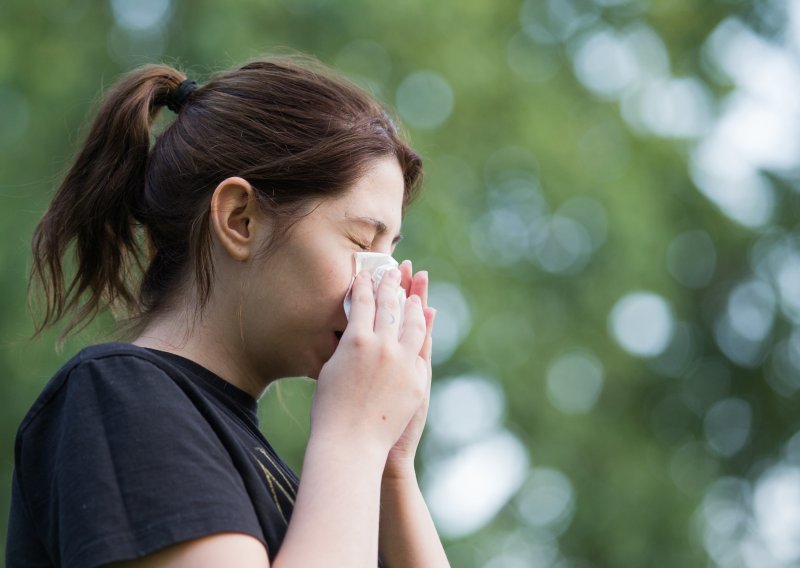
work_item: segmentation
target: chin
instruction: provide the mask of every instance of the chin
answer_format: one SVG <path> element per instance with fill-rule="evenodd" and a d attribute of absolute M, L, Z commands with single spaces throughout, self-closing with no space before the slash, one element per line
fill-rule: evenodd
<path fill-rule="evenodd" d="M 302 370 L 300 370 L 293 376 L 302 376 L 317 381 L 323 367 L 329 358 L 327 359 L 320 358 L 319 354 L 315 353 L 309 353 L 302 366 Z"/>
<path fill-rule="evenodd" d="M 320 366 L 315 366 L 312 368 L 307 367 L 304 371 L 295 373 L 292 376 L 302 377 L 317 381 L 322 367 Z"/>
<path fill-rule="evenodd" d="M 297 354 L 293 361 L 297 364 L 291 365 L 290 374 L 285 376 L 302 377 L 309 378 L 316 381 L 318 379 L 323 367 L 333 355 L 338 345 L 338 337 L 334 337 L 334 341 L 328 346 L 318 344 L 314 345 L 309 345 L 307 349 Z"/>

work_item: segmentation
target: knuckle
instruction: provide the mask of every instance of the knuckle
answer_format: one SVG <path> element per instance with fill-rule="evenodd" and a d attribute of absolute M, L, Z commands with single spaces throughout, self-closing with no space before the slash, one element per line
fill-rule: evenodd
<path fill-rule="evenodd" d="M 403 323 L 402 334 L 410 338 L 417 339 L 422 342 L 423 338 L 427 332 L 424 322 L 421 323 L 416 321 L 406 320 Z"/>
<path fill-rule="evenodd" d="M 354 291 L 353 294 L 352 301 L 360 305 L 369 305 L 375 301 L 371 293 L 367 290 L 359 290 L 358 292 Z"/>
<path fill-rule="evenodd" d="M 410 390 L 410 394 L 415 402 L 422 402 L 425 397 L 425 388 L 420 381 L 416 381 Z"/>
<path fill-rule="evenodd" d="M 425 333 L 427 328 L 424 318 L 418 318 L 413 318 L 413 319 L 410 323 L 413 329 L 419 332 Z"/>
<path fill-rule="evenodd" d="M 379 297 L 378 304 L 381 307 L 387 309 L 394 309 L 398 307 L 398 301 L 396 296 L 392 295 L 383 295 Z"/>
<path fill-rule="evenodd" d="M 362 332 L 358 332 L 351 335 L 350 341 L 353 346 L 357 348 L 365 348 L 370 344 L 371 339 L 367 333 Z"/>
<path fill-rule="evenodd" d="M 387 342 L 382 342 L 377 349 L 377 353 L 379 360 L 386 363 L 393 362 L 395 358 L 395 350 L 391 344 Z"/>
<path fill-rule="evenodd" d="M 387 342 L 381 342 L 377 350 L 378 355 L 381 360 L 388 361 L 394 359 L 394 350 L 391 345 Z"/>

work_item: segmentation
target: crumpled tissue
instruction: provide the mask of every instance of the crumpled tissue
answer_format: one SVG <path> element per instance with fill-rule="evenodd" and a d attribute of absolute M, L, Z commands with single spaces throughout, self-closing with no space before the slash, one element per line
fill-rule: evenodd
<path fill-rule="evenodd" d="M 387 254 L 370 252 L 355 253 L 355 263 L 353 277 L 350 285 L 344 299 L 344 310 L 348 320 L 350 312 L 352 287 L 355 280 L 355 276 L 363 270 L 367 270 L 373 275 L 373 294 L 376 298 L 380 282 L 384 274 L 392 268 L 396 268 L 400 265 L 393 257 Z M 403 314 L 406 297 L 406 291 L 400 286 L 397 293 L 400 309 L 397 323 L 400 329 L 402 328 Z"/>

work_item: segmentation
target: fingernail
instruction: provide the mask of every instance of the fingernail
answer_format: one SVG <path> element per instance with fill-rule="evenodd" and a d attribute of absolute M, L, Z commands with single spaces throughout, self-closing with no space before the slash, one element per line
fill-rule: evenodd
<path fill-rule="evenodd" d="M 417 295 L 413 295 L 408 298 L 408 300 L 412 303 L 417 304 L 421 304 L 420 299 Z"/>
<path fill-rule="evenodd" d="M 392 268 L 388 273 L 387 275 L 390 279 L 392 281 L 399 281 L 401 277 L 400 271 L 396 268 Z"/>
<path fill-rule="evenodd" d="M 418 275 L 419 274 L 422 275 L 427 281 L 428 277 L 428 271 L 426 270 L 422 270 L 424 271 L 419 271 Z"/>

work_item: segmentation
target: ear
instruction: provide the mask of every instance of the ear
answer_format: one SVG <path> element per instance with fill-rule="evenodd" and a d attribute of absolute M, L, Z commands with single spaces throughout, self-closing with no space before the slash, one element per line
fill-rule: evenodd
<path fill-rule="evenodd" d="M 214 235 L 222 247 L 234 261 L 245 262 L 255 254 L 258 243 L 258 236 L 260 232 L 257 228 L 258 223 L 263 221 L 263 214 L 259 210 L 255 195 L 255 191 L 247 181 L 239 177 L 233 177 L 223 180 L 216 188 L 212 196 L 210 206 L 210 224 Z"/>

